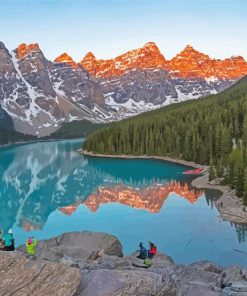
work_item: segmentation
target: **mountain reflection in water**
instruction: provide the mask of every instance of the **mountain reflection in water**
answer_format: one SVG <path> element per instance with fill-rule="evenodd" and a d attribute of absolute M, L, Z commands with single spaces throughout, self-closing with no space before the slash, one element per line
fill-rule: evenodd
<path fill-rule="evenodd" d="M 5 148 L 0 148 L 0 228 L 6 232 L 9 228 L 14 228 L 17 243 L 25 241 L 26 232 L 33 232 L 39 238 L 44 238 L 67 231 L 89 229 L 113 232 L 112 225 L 116 226 L 115 235 L 121 235 L 121 223 L 137 223 L 133 218 L 138 217 L 138 224 L 144 219 L 145 225 L 140 224 L 137 233 L 141 233 L 144 227 L 147 232 L 146 220 L 150 220 L 151 226 L 157 222 L 156 228 L 162 227 L 157 233 L 157 239 L 162 239 L 164 225 L 170 229 L 166 232 L 173 236 L 172 226 L 177 224 L 176 228 L 178 232 L 180 222 L 186 220 L 187 230 L 183 230 L 176 238 L 170 238 L 171 242 L 181 236 L 187 236 L 186 232 L 198 225 L 210 227 L 210 236 L 213 231 L 223 231 L 218 223 L 216 228 L 210 226 L 212 222 L 204 224 L 212 215 L 217 222 L 217 212 L 213 214 L 208 205 L 213 207 L 212 198 L 216 192 L 204 191 L 192 188 L 190 184 L 192 177 L 181 174 L 187 167 L 177 164 L 157 160 L 125 159 L 109 159 L 89 157 L 84 157 L 75 151 L 81 146 L 81 141 L 43 142 Z M 245 241 L 246 235 L 246 227 L 234 224 L 239 242 Z M 229 223 L 225 227 L 227 235 L 231 234 L 231 227 Z M 122 213 L 120 222 L 113 219 Z M 197 216 L 198 209 L 202 211 L 201 216 Z M 51 229 L 50 225 L 54 225 L 57 230 Z M 60 219 L 58 227 L 55 219 Z M 133 212 L 137 208 L 145 211 L 137 211 Z M 135 216 L 128 216 L 130 212 Z M 63 213 L 71 216 L 67 218 Z M 193 219 L 198 219 L 195 224 Z M 124 241 L 130 237 L 122 239 Z"/>
<path fill-rule="evenodd" d="M 173 180 L 189 180 L 186 176 L 179 174 L 184 170 L 183 166 L 159 161 L 147 160 L 122 160 L 89 158 L 85 158 L 75 150 L 81 146 L 81 140 L 77 141 L 45 142 L 35 143 L 27 145 L 18 146 L 18 145 L 5 148 L 1 148 L 0 175 L 0 229 L 6 231 L 14 225 L 14 224 L 28 231 L 43 228 L 50 214 L 59 208 L 85 202 L 92 194 L 96 192 L 100 186 L 112 186 L 112 184 L 124 184 L 124 186 L 136 187 L 144 189 L 157 183 L 164 184 Z"/>
<path fill-rule="evenodd" d="M 138 188 L 133 189 L 133 188 L 122 185 L 110 186 L 101 186 L 93 193 L 82 203 L 88 207 L 91 211 L 96 212 L 102 204 L 113 203 L 118 203 L 124 205 L 130 206 L 137 209 L 143 209 L 149 211 L 153 213 L 159 213 L 165 201 L 168 197 L 170 193 L 174 193 L 187 200 L 192 204 L 196 202 L 204 193 L 202 190 L 196 189 L 189 189 L 189 185 L 186 183 L 182 183 L 177 181 L 173 181 L 167 184 L 159 185 L 153 185 L 155 186 L 140 189 Z M 81 204 L 79 201 L 74 205 L 66 207 L 60 208 L 60 211 L 70 216 L 77 208 Z"/>

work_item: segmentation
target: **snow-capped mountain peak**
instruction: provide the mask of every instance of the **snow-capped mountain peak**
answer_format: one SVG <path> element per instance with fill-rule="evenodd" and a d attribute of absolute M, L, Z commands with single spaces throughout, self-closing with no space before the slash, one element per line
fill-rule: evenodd
<path fill-rule="evenodd" d="M 16 130 L 22 132 L 42 136 L 49 134 L 59 128 L 62 123 L 82 119 L 87 119 L 93 122 L 107 122 L 124 118 L 146 111 L 189 99 L 194 99 L 212 94 L 218 93 L 231 85 L 240 78 L 247 73 L 247 62 L 241 57 L 233 57 L 223 60 L 214 59 L 188 45 L 171 60 L 166 60 L 154 42 L 148 42 L 142 47 L 127 52 L 112 59 L 105 60 L 96 58 L 92 52 L 88 52 L 81 62 L 77 63 L 65 52 L 52 62 L 45 57 L 38 44 L 20 44 L 18 48 L 11 52 L 0 41 L 0 108 L 7 112 L 12 119 Z"/>

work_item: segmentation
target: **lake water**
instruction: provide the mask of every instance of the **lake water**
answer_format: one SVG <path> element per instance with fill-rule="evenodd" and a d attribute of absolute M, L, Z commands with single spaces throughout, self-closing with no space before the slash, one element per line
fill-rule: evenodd
<path fill-rule="evenodd" d="M 75 151 L 81 146 L 81 139 L 70 141 L 44 142 L 22 145 L 15 145 L 0 149 L 0 228 L 5 230 L 13 229 L 17 245 L 23 244 L 28 236 L 33 235 L 39 239 L 46 239 L 64 232 L 88 230 L 111 233 L 117 236 L 123 244 L 124 253 L 128 254 L 136 250 L 140 241 L 146 244 L 150 240 L 156 243 L 158 249 L 170 255 L 179 263 L 188 263 L 199 260 L 210 260 L 225 266 L 232 264 L 241 264 L 247 266 L 247 255 L 234 250 L 247 251 L 246 235 L 246 228 L 239 225 L 233 225 L 220 219 L 217 209 L 213 205 L 213 201 L 220 193 L 216 191 L 204 191 L 191 188 L 191 177 L 181 174 L 188 167 L 163 161 L 134 159 L 130 160 L 84 157 Z"/>

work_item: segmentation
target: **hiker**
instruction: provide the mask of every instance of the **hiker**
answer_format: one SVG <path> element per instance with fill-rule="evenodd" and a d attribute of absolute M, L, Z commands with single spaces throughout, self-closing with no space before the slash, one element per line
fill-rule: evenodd
<path fill-rule="evenodd" d="M 8 233 L 3 237 L 4 247 L 2 250 L 5 251 L 14 251 L 15 249 L 15 244 L 14 240 L 13 233 L 12 229 L 9 229 Z"/>
<path fill-rule="evenodd" d="M 154 243 L 150 242 L 149 241 L 150 249 L 148 251 L 148 256 L 151 260 L 157 253 L 157 248 Z"/>
<path fill-rule="evenodd" d="M 29 237 L 26 242 L 26 247 L 28 256 L 34 257 L 35 255 L 35 247 L 37 244 L 37 240 L 33 238 L 35 237 Z"/>
<path fill-rule="evenodd" d="M 137 258 L 142 259 L 143 259 L 143 260 L 147 258 L 147 251 L 145 247 L 144 248 L 143 243 L 140 243 L 139 246 L 140 247 L 139 254 L 137 257 Z"/>

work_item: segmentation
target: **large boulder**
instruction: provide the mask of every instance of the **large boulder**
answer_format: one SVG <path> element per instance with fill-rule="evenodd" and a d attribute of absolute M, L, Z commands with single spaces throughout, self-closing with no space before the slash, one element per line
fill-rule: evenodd
<path fill-rule="evenodd" d="M 180 293 L 179 295 L 188 296 L 219 296 L 223 295 L 222 289 L 218 285 L 218 278 L 223 269 L 219 266 L 213 263 L 205 261 L 195 263 L 188 265 L 176 265 L 174 268 L 175 283 L 176 287 L 176 291 Z"/>
<path fill-rule="evenodd" d="M 13 252 L 0 252 L 0 295 L 4 295 L 8 296 L 12 295 L 21 296 L 39 296 L 56 295 L 71 296 L 76 294 L 81 281 L 81 274 L 79 270 L 65 265 L 53 262 L 48 264 L 30 261 L 23 256 L 21 256 Z"/>
<path fill-rule="evenodd" d="M 229 267 L 223 271 L 222 272 L 219 276 L 218 279 L 218 284 L 221 288 L 230 287 L 235 282 L 242 281 L 246 281 L 247 279 L 247 272 L 246 268 L 236 265 Z"/>
<path fill-rule="evenodd" d="M 131 271 L 133 270 L 96 270 L 94 271 L 86 272 L 82 274 L 82 283 L 81 292 L 79 296 L 124 296 L 153 296 L 151 295 L 160 296 L 175 296 L 176 294 L 172 287 L 170 281 L 165 279 L 164 276 L 151 272 L 140 270 Z"/>
<path fill-rule="evenodd" d="M 224 288 L 223 293 L 224 291 L 224 295 L 229 296 L 246 296 L 247 294 L 247 281 L 237 281 L 239 282 L 235 282 L 229 287 Z"/>
<path fill-rule="evenodd" d="M 100 258 L 98 258 L 97 262 L 100 269 L 111 269 L 124 270 L 133 269 L 133 267 L 131 261 L 127 258 L 129 257 L 125 257 L 111 256 L 103 254 Z"/>
<path fill-rule="evenodd" d="M 172 258 L 164 254 L 157 254 L 152 260 L 152 266 L 148 268 L 141 259 L 136 258 L 137 253 L 123 257 L 121 244 L 117 238 L 111 235 L 103 233 L 77 232 L 64 234 L 58 237 L 38 242 L 36 261 L 31 261 L 23 257 L 12 254 L 5 254 L 9 261 L 0 260 L 0 280 L 0 295 L 38 295 L 105 296 L 193 296 L 242 296 L 247 295 L 247 270 L 239 266 L 233 266 L 225 269 L 211 262 L 202 261 L 187 265 L 176 265 Z M 25 246 L 21 246 L 19 253 L 25 252 Z M 11 285 L 12 292 L 8 294 Z M 32 294 L 29 294 L 28 286 Z M 78 267 L 76 269 L 70 267 Z"/>
<path fill-rule="evenodd" d="M 67 257 L 71 258 L 76 261 L 77 260 L 81 261 L 89 259 L 96 256 L 97 258 L 97 253 L 101 251 L 108 255 L 113 255 L 121 257 L 123 256 L 122 250 L 122 246 L 119 240 L 114 236 L 107 234 L 103 233 L 81 232 L 73 232 L 69 233 L 65 233 L 60 236 L 51 239 L 38 242 L 36 249 L 36 257 L 39 259 L 51 261 L 60 261 L 62 258 Z M 26 249 L 24 245 L 19 247 L 19 251 L 20 250 L 25 253 Z"/>

